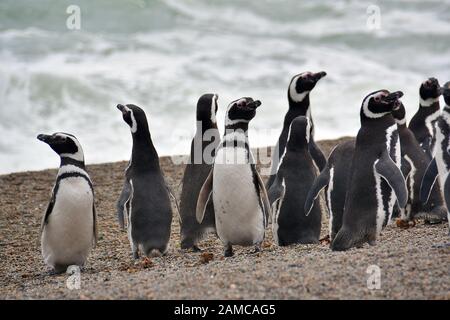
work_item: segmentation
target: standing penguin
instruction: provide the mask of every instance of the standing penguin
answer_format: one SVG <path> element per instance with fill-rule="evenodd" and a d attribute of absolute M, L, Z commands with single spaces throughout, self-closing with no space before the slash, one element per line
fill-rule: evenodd
<path fill-rule="evenodd" d="M 418 110 L 411 120 L 408 127 L 414 134 L 420 145 L 427 155 L 430 160 L 433 156 L 435 140 L 436 121 L 440 114 L 439 97 L 441 93 L 441 89 L 438 80 L 435 78 L 429 78 L 421 84 L 419 92 L 420 96 L 420 101 Z"/>
<path fill-rule="evenodd" d="M 409 220 L 422 217 L 431 222 L 440 222 L 447 216 L 447 211 L 443 203 L 438 184 L 435 185 L 430 199 L 427 204 L 423 204 L 419 198 L 420 188 L 421 182 L 428 164 L 429 160 L 427 156 L 423 151 L 411 130 L 406 125 L 405 109 L 402 103 L 399 108 L 391 113 L 397 123 L 401 147 L 402 163 L 402 172 L 408 172 L 409 174 L 405 175 L 408 191 L 408 201 L 405 208 L 400 208 L 401 218 Z"/>
<path fill-rule="evenodd" d="M 351 139 L 341 143 L 334 148 L 330 154 L 325 167 L 320 174 L 315 180 L 310 189 L 307 196 L 304 209 L 307 214 L 313 209 L 313 206 L 321 191 L 325 188 L 325 193 L 326 205 L 328 210 L 329 224 L 329 233 L 330 241 L 332 241 L 342 225 L 345 201 L 351 173 L 352 160 L 355 149 L 355 139 Z"/>
<path fill-rule="evenodd" d="M 140 107 L 130 104 L 124 105 L 120 104 L 116 106 L 122 113 L 123 120 L 130 126 L 133 140 L 132 155 L 125 174 L 126 178 L 125 185 L 119 200 L 119 219 L 126 219 L 129 239 L 134 259 L 139 258 L 139 250 L 149 257 L 160 256 L 166 253 L 170 236 L 170 232 L 172 217 L 172 212 L 168 189 L 161 171 L 157 152 L 152 142 L 145 113 Z"/>
<path fill-rule="evenodd" d="M 317 73 L 305 72 L 294 76 L 291 80 L 288 88 L 287 97 L 288 95 L 289 109 L 285 116 L 282 130 L 276 146 L 273 151 L 272 158 L 271 174 L 267 183 L 267 188 L 270 188 L 275 178 L 278 167 L 279 160 L 283 153 L 287 142 L 287 138 L 290 125 L 293 119 L 299 116 L 305 116 L 309 118 L 311 122 L 311 129 L 309 147 L 310 153 L 319 169 L 322 170 L 326 163 L 326 159 L 319 147 L 316 144 L 314 140 L 314 126 L 312 118 L 309 95 L 319 80 L 326 76 L 326 72 L 322 71 Z"/>
<path fill-rule="evenodd" d="M 432 191 L 438 176 L 440 184 L 447 208 L 447 218 L 450 226 L 450 181 L 449 177 L 450 169 L 450 82 L 448 82 L 444 85 L 443 90 L 444 100 L 446 104 L 438 120 L 436 138 L 436 152 L 435 156 L 428 166 L 423 178 L 421 185 L 420 198 L 423 203 L 429 202 L 430 197 L 433 192 Z"/>
<path fill-rule="evenodd" d="M 216 149 L 220 142 L 220 137 L 216 122 L 216 115 L 218 107 L 217 102 L 218 97 L 217 94 L 204 94 L 199 99 L 197 105 L 197 129 L 191 144 L 190 162 L 186 166 L 183 178 L 183 185 L 181 195 L 180 209 L 181 223 L 181 249 L 187 249 L 191 248 L 195 251 L 199 251 L 198 244 L 204 234 L 210 229 L 215 230 L 214 208 L 211 201 L 207 206 L 203 222 L 199 224 L 196 219 L 196 206 L 199 192 L 213 165 Z"/>
<path fill-rule="evenodd" d="M 42 233 L 41 238 L 42 253 L 45 263 L 58 273 L 66 271 L 67 267 L 71 265 L 83 266 L 92 248 L 96 246 L 97 236 L 97 229 L 93 187 L 89 175 L 85 170 L 84 155 L 80 144 L 74 135 L 59 132 L 51 135 L 39 134 L 37 139 L 46 143 L 60 156 L 61 161 L 55 184 L 53 188 L 51 199 L 42 222 L 41 229 Z"/>
<path fill-rule="evenodd" d="M 311 156 L 308 149 L 310 134 L 310 128 L 311 124 L 309 118 L 303 116 L 299 116 L 292 121 L 287 138 L 287 144 L 283 155 L 280 160 L 280 164 L 278 170 L 275 180 L 268 192 L 270 203 L 272 203 L 273 223 L 273 234 L 276 244 L 283 246 L 298 243 L 306 244 L 319 242 L 321 226 L 321 209 L 319 200 L 317 199 L 309 213 L 302 210 L 309 190 L 316 177 L 316 170 Z"/>
<path fill-rule="evenodd" d="M 405 180 L 400 169 L 400 148 L 396 122 L 390 113 L 401 105 L 399 99 L 404 93 L 396 92 L 390 93 L 386 90 L 379 90 L 368 95 L 363 101 L 360 114 L 361 122 L 361 128 L 358 133 L 356 140 L 349 183 L 345 202 L 342 227 L 336 235 L 331 244 L 331 250 L 346 250 L 354 246 L 359 246 L 366 242 L 373 245 L 382 229 L 390 219 L 394 205 L 397 199 L 401 208 L 405 207 L 407 200 L 407 192 Z"/>
<path fill-rule="evenodd" d="M 232 245 L 250 246 L 254 245 L 257 252 L 261 249 L 261 244 L 264 238 L 267 218 L 270 213 L 270 206 L 265 188 L 261 178 L 256 169 L 255 162 L 249 146 L 248 137 L 248 124 L 256 114 L 256 110 L 262 102 L 247 97 L 231 102 L 227 109 L 225 124 L 225 131 L 222 142 L 217 151 L 213 166 L 199 194 L 196 211 L 198 223 L 202 223 L 207 205 L 209 200 L 213 202 L 217 234 L 225 246 L 224 256 L 228 257 L 233 255 Z"/>

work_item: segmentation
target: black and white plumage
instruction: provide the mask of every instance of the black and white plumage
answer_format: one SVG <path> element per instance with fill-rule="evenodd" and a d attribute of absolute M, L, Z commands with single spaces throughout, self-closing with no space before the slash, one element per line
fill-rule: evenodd
<path fill-rule="evenodd" d="M 394 204 L 397 200 L 402 209 L 407 203 L 407 192 L 405 180 L 400 169 L 400 148 L 396 123 L 390 112 L 399 107 L 400 103 L 399 98 L 403 95 L 400 91 L 391 93 L 386 90 L 379 90 L 368 95 L 363 101 L 361 109 L 361 127 L 356 138 L 354 155 L 352 160 L 351 173 L 345 202 L 342 226 L 331 243 L 331 250 L 346 250 L 352 247 L 361 245 L 366 242 L 374 244 L 383 227 L 390 221 Z"/>
<path fill-rule="evenodd" d="M 326 163 L 326 159 L 322 152 L 315 142 L 314 139 L 314 125 L 311 112 L 310 99 L 309 97 L 310 93 L 320 79 L 326 76 L 326 72 L 322 71 L 317 73 L 305 72 L 294 76 L 291 80 L 287 92 L 289 107 L 284 119 L 282 131 L 272 155 L 272 159 L 271 174 L 266 185 L 268 189 L 269 189 L 275 178 L 280 158 L 285 150 L 290 124 L 297 116 L 307 116 L 311 122 L 311 129 L 309 146 L 309 150 L 319 170 L 322 170 Z"/>
<path fill-rule="evenodd" d="M 446 104 L 442 111 L 442 113 L 438 120 L 436 136 L 436 151 L 435 156 L 428 166 L 423 178 L 421 186 L 420 194 L 421 202 L 428 203 L 439 176 L 440 187 L 447 207 L 447 218 L 450 226 L 450 177 L 450 114 L 450 82 L 448 82 L 444 85 L 443 90 L 444 100 Z"/>
<path fill-rule="evenodd" d="M 196 132 L 191 144 L 190 160 L 185 169 L 183 179 L 183 184 L 180 202 L 181 232 L 181 249 L 187 249 L 191 248 L 195 251 L 199 251 L 198 243 L 208 230 L 215 230 L 215 224 L 214 209 L 211 201 L 207 206 L 204 219 L 200 225 L 196 219 L 196 208 L 199 192 L 213 165 L 216 149 L 220 142 L 220 136 L 216 121 L 216 115 L 218 107 L 217 102 L 218 96 L 215 94 L 204 94 L 198 99 L 196 116 L 197 126 Z"/>
<path fill-rule="evenodd" d="M 410 220 L 417 218 L 424 218 L 428 221 L 434 221 L 439 222 L 446 218 L 447 210 L 443 204 L 443 200 L 439 188 L 439 183 L 435 184 L 429 201 L 425 204 L 421 203 L 419 195 L 421 182 L 429 162 L 428 156 L 423 151 L 413 133 L 406 125 L 406 112 L 402 103 L 399 108 L 391 113 L 397 123 L 401 146 L 402 166 L 402 171 L 406 180 L 408 191 L 408 201 L 406 207 L 400 209 L 400 218 Z"/>
<path fill-rule="evenodd" d="M 265 187 L 259 174 L 256 169 L 255 162 L 249 146 L 248 137 L 248 124 L 254 117 L 256 113 L 256 108 L 260 106 L 260 101 L 245 97 L 230 103 L 227 109 L 225 124 L 225 131 L 222 142 L 217 151 L 213 166 L 199 194 L 196 211 L 198 223 L 202 223 L 209 200 L 213 202 L 217 235 L 225 246 L 224 256 L 229 256 L 233 255 L 232 245 L 253 246 L 259 251 L 264 238 L 267 218 L 270 213 L 270 206 Z"/>
<path fill-rule="evenodd" d="M 124 105 L 118 104 L 117 108 L 121 111 L 123 119 L 130 127 L 133 143 L 131 159 L 125 173 L 125 183 L 117 205 L 119 222 L 122 226 L 127 221 L 127 229 L 133 256 L 136 260 L 141 252 L 148 257 L 159 256 L 166 253 L 170 236 L 172 213 L 170 198 L 170 191 L 167 186 L 160 168 L 158 155 L 151 138 L 145 113 L 140 107 L 130 104 Z"/>
<path fill-rule="evenodd" d="M 96 246 L 97 232 L 96 214 L 94 200 L 94 192 L 91 180 L 85 169 L 83 149 L 74 135 L 60 132 L 51 135 L 40 134 L 37 138 L 46 143 L 60 156 L 61 162 L 52 194 L 51 199 L 42 222 L 41 231 L 41 245 L 42 253 L 45 263 L 58 273 L 63 272 L 71 265 L 83 266 L 92 248 Z"/>
<path fill-rule="evenodd" d="M 316 169 L 309 151 L 310 129 L 311 124 L 309 119 L 303 116 L 299 116 L 293 120 L 290 126 L 286 147 L 281 159 L 274 182 L 268 191 L 269 199 L 272 206 L 272 215 L 273 235 L 277 245 L 283 246 L 298 243 L 306 244 L 319 242 L 321 226 L 321 208 L 319 199 L 316 200 L 309 212 L 305 212 L 303 209 L 308 192 L 316 177 Z"/>
<path fill-rule="evenodd" d="M 408 127 L 413 133 L 422 148 L 430 160 L 433 156 L 434 152 L 435 140 L 436 122 L 440 114 L 440 109 L 439 98 L 441 94 L 441 89 L 438 80 L 434 78 L 429 78 L 421 84 L 419 91 L 420 97 L 419 109 L 418 110 L 411 120 Z"/>

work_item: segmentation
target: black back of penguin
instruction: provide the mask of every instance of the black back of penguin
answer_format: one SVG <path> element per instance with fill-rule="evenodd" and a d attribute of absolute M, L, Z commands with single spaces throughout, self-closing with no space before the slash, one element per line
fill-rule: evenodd
<path fill-rule="evenodd" d="M 273 230 L 276 241 L 279 245 L 289 245 L 295 243 L 317 243 L 320 235 L 321 221 L 321 211 L 319 199 L 317 199 L 308 217 L 303 210 L 307 194 L 316 176 L 316 169 L 308 149 L 310 134 L 310 128 L 311 124 L 309 119 L 300 115 L 291 122 L 286 149 L 280 161 L 281 161 L 276 178 L 269 191 L 269 196 L 270 202 L 274 204 Z"/>
<path fill-rule="evenodd" d="M 440 108 L 439 99 L 441 92 L 440 86 L 438 80 L 434 78 L 429 78 L 422 83 L 419 90 L 420 100 L 419 108 L 411 120 L 408 127 L 413 133 L 422 148 L 430 159 L 432 157 L 435 141 L 435 124 L 440 114 L 439 109 Z"/>
<path fill-rule="evenodd" d="M 284 118 L 283 127 L 272 157 L 272 166 L 271 175 L 266 185 L 269 188 L 274 181 L 280 158 L 284 151 L 291 122 L 298 116 L 305 116 L 309 117 L 311 124 L 310 140 L 309 145 L 310 151 L 316 164 L 320 170 L 325 166 L 326 160 L 319 147 L 315 144 L 314 137 L 314 125 L 311 114 L 309 94 L 314 88 L 318 81 L 326 75 L 326 72 L 322 71 L 317 73 L 305 72 L 294 76 L 291 80 L 289 85 L 287 94 L 289 105 L 289 109 Z"/>
<path fill-rule="evenodd" d="M 160 168 L 158 155 L 151 139 L 146 116 L 142 109 L 134 105 L 129 104 L 116 106 L 122 113 L 123 119 L 130 127 L 133 139 L 132 156 L 128 167 L 126 170 L 126 180 L 131 186 L 125 205 L 128 209 L 128 227 L 131 234 L 132 248 L 135 259 L 137 256 L 137 252 L 140 248 L 145 255 L 160 255 L 166 252 L 170 235 L 170 231 L 172 216 L 172 211 L 169 196 L 169 192 Z"/>
<path fill-rule="evenodd" d="M 191 248 L 198 250 L 197 244 L 207 230 L 215 228 L 215 221 L 213 203 L 211 202 L 207 205 L 204 219 L 200 225 L 196 219 L 196 206 L 199 192 L 211 169 L 214 161 L 215 151 L 220 142 L 220 137 L 216 122 L 217 104 L 218 95 L 214 94 L 204 94 L 198 99 L 196 114 L 197 130 L 191 144 L 190 161 L 186 166 L 183 178 L 183 184 L 180 202 L 181 230 L 181 248 L 186 249 Z"/>

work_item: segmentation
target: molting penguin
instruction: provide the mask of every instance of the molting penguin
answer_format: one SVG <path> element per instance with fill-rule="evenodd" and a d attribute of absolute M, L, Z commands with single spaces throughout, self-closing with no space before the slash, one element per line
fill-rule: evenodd
<path fill-rule="evenodd" d="M 355 139 L 352 138 L 337 145 L 331 152 L 328 158 L 326 166 L 315 180 L 308 193 L 305 204 L 304 210 L 308 213 L 312 208 L 321 191 L 325 189 L 325 197 L 329 220 L 329 233 L 330 241 L 332 241 L 342 225 L 345 201 L 348 187 L 348 182 L 350 179 L 353 155 L 355 150 Z"/>
<path fill-rule="evenodd" d="M 196 206 L 198 197 L 200 190 L 208 175 L 213 165 L 216 149 L 220 142 L 220 137 L 216 122 L 216 115 L 218 107 L 217 102 L 218 96 L 215 94 L 204 94 L 199 99 L 197 105 L 197 129 L 191 144 L 190 162 L 187 164 L 184 172 L 180 206 L 181 226 L 181 249 L 187 249 L 191 248 L 195 251 L 199 251 L 197 244 L 205 233 L 210 229 L 215 230 L 215 226 L 214 209 L 211 201 L 207 204 L 204 221 L 200 224 L 196 221 Z"/>
<path fill-rule="evenodd" d="M 89 176 L 85 169 L 83 149 L 75 136 L 65 133 L 58 132 L 51 135 L 40 134 L 36 138 L 46 143 L 60 156 L 61 161 L 55 184 L 53 188 L 51 199 L 42 222 L 41 229 L 42 233 L 41 238 L 42 253 L 45 263 L 58 273 L 63 272 L 71 265 L 83 266 L 91 250 L 95 246 L 97 239 L 97 229 L 93 187 Z"/>
<path fill-rule="evenodd" d="M 250 246 L 254 245 L 256 250 L 259 251 L 264 237 L 267 218 L 270 213 L 270 206 L 265 188 L 261 178 L 256 169 L 255 162 L 249 146 L 248 137 L 248 124 L 254 117 L 256 113 L 256 108 L 260 106 L 261 102 L 248 97 L 231 102 L 227 109 L 225 124 L 225 131 L 221 145 L 218 147 L 214 164 L 199 194 L 196 212 L 198 222 L 202 223 L 208 202 L 213 201 L 217 234 L 225 246 L 224 257 L 233 256 L 232 245 Z"/>
<path fill-rule="evenodd" d="M 302 210 L 309 190 L 316 177 L 316 169 L 308 149 L 310 134 L 310 121 L 307 117 L 299 116 L 292 121 L 288 134 L 285 152 L 280 160 L 280 164 L 278 170 L 275 180 L 268 192 L 270 203 L 272 203 L 273 225 L 273 233 L 275 241 L 278 245 L 283 246 L 298 243 L 306 244 L 319 242 L 321 226 L 321 207 L 318 198 L 315 202 L 312 208 L 308 214 Z"/>
<path fill-rule="evenodd" d="M 169 239 L 172 216 L 172 212 L 168 189 L 161 171 L 157 152 L 152 142 L 145 113 L 140 107 L 131 104 L 125 105 L 118 104 L 117 108 L 122 112 L 123 119 L 130 127 L 133 140 L 132 155 L 125 174 L 125 184 L 119 199 L 118 208 L 119 221 L 123 224 L 126 219 L 128 230 L 128 234 L 133 256 L 136 260 L 139 256 L 139 250 L 147 256 L 159 256 L 166 253 Z"/>
<path fill-rule="evenodd" d="M 417 140 L 429 158 L 430 160 L 433 156 L 434 152 L 435 139 L 436 121 L 440 114 L 439 106 L 439 98 L 441 91 L 438 80 L 434 78 L 429 78 L 421 84 L 419 92 L 420 94 L 420 102 L 418 110 L 409 123 L 409 128 L 414 134 Z"/>
<path fill-rule="evenodd" d="M 267 183 L 267 187 L 269 189 L 275 178 L 278 167 L 279 160 L 284 152 L 287 140 L 288 133 L 290 125 L 293 119 L 299 116 L 307 116 L 311 122 L 311 129 L 309 147 L 310 152 L 319 170 L 322 170 L 326 163 L 326 159 L 319 147 L 316 144 L 314 140 L 314 126 L 311 113 L 309 94 L 314 88 L 318 81 L 326 75 L 326 72 L 322 71 L 317 73 L 305 72 L 294 76 L 291 80 L 289 85 L 287 94 L 289 103 L 289 109 L 285 116 L 282 130 L 276 146 L 273 150 L 272 159 L 271 174 Z"/>
<path fill-rule="evenodd" d="M 450 208 L 450 158 L 450 82 L 448 82 L 444 85 L 443 90 L 444 100 L 446 104 L 438 120 L 436 138 L 436 152 L 435 156 L 428 166 L 422 181 L 420 193 L 420 198 L 422 202 L 426 203 L 429 199 L 438 176 L 440 184 L 447 208 L 447 218 L 450 225 L 450 216 L 449 212 Z"/>
<path fill-rule="evenodd" d="M 399 108 L 391 113 L 397 123 L 401 147 L 402 163 L 401 168 L 407 183 L 408 193 L 408 201 L 406 207 L 400 209 L 402 219 L 407 219 L 409 220 L 422 217 L 429 221 L 434 221 L 439 222 L 447 216 L 447 210 L 443 205 L 443 201 L 438 184 L 435 185 L 430 199 L 427 204 L 423 204 L 419 198 L 421 182 L 429 162 L 427 155 L 423 151 L 411 130 L 406 125 L 405 109 L 402 103 Z"/>
<path fill-rule="evenodd" d="M 331 244 L 331 250 L 345 250 L 355 246 L 360 246 L 364 243 L 374 244 L 382 229 L 391 218 L 393 207 L 397 199 L 401 208 L 405 207 L 407 200 L 407 192 L 405 180 L 400 169 L 400 148 L 396 122 L 390 113 L 401 105 L 399 99 L 403 94 L 400 92 L 389 93 L 386 89 L 370 93 L 363 101 L 360 114 L 361 120 L 361 127 L 356 138 L 354 156 L 353 154 L 351 173 L 345 202 L 342 227 L 336 235 Z"/>

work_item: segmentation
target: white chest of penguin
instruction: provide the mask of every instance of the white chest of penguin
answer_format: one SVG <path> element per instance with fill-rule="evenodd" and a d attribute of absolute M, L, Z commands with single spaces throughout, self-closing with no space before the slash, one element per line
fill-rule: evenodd
<path fill-rule="evenodd" d="M 61 179 L 57 193 L 53 209 L 44 228 L 42 235 L 42 249 L 45 261 L 49 263 L 53 261 L 60 263 L 67 262 L 74 263 L 77 261 L 67 261 L 75 259 L 84 260 L 92 246 L 93 240 L 93 197 L 92 192 L 88 183 L 84 178 L 76 177 Z"/>
<path fill-rule="evenodd" d="M 241 245 L 251 245 L 262 241 L 264 237 L 264 223 L 263 214 L 259 202 L 259 196 L 256 191 L 253 174 L 248 158 L 247 150 L 242 147 L 225 147 L 218 150 L 214 166 L 213 179 L 213 193 L 212 198 L 216 215 L 216 226 L 219 238 L 226 243 Z"/>

